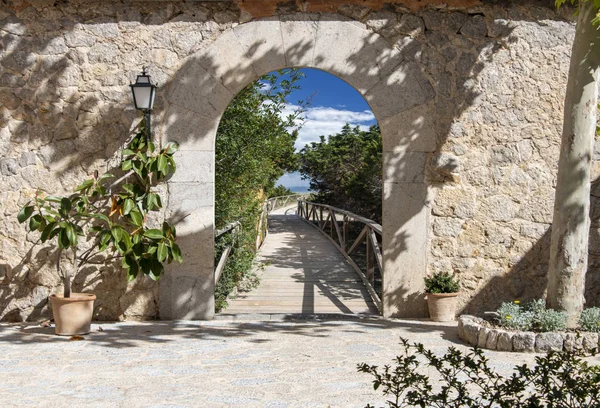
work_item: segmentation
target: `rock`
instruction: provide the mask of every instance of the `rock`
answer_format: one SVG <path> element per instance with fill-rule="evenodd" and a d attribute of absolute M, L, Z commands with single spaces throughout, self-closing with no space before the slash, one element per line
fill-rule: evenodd
<path fill-rule="evenodd" d="M 484 19 L 482 15 L 475 15 L 467 19 L 460 29 L 460 33 L 468 37 L 477 38 L 482 38 L 486 37 L 488 30 L 487 26 Z"/>
<path fill-rule="evenodd" d="M 356 20 L 362 21 L 366 17 L 370 10 L 370 8 L 365 6 L 357 5 L 342 5 L 338 7 L 338 12 L 343 15 Z"/>
<path fill-rule="evenodd" d="M 467 321 L 471 321 L 464 316 L 460 316 L 457 323 L 457 329 L 458 337 L 462 339 L 464 339 L 464 322 Z"/>
<path fill-rule="evenodd" d="M 560 351 L 563 349 L 563 338 L 560 333 L 552 332 L 548 332 L 544 333 L 539 333 L 536 335 L 535 350 L 537 352 Z"/>
<path fill-rule="evenodd" d="M 36 153 L 34 152 L 26 152 L 21 154 L 21 157 L 19 161 L 19 166 L 24 167 L 31 165 L 35 165 L 36 163 Z"/>
<path fill-rule="evenodd" d="M 484 327 L 482 327 L 479 332 L 477 346 L 481 348 L 486 348 L 487 341 L 489 334 L 492 330 L 492 329 Z"/>
<path fill-rule="evenodd" d="M 473 321 L 465 321 L 463 324 L 464 335 L 463 340 L 475 347 L 478 343 L 478 337 L 481 326 L 477 323 Z"/>
<path fill-rule="evenodd" d="M 503 195 L 496 195 L 488 198 L 482 202 L 480 211 L 483 216 L 495 221 L 507 222 L 513 219 L 519 210 L 518 206 L 510 197 Z"/>
<path fill-rule="evenodd" d="M 19 166 L 16 160 L 12 158 L 8 158 L 4 159 L 0 159 L 0 173 L 5 176 L 17 175 L 18 171 Z"/>
<path fill-rule="evenodd" d="M 513 341 L 512 345 L 513 351 L 522 352 L 532 352 L 535 350 L 536 338 L 536 334 L 532 332 L 518 332 L 513 335 Z"/>
<path fill-rule="evenodd" d="M 599 344 L 598 344 L 600 340 L 599 335 L 598 333 L 583 332 L 581 335 L 582 339 L 582 343 L 584 351 L 589 353 L 590 352 L 594 349 L 598 349 L 599 348 Z"/>
<path fill-rule="evenodd" d="M 453 33 L 457 33 L 461 28 L 465 22 L 469 18 L 466 14 L 458 12 L 452 12 L 448 14 L 446 20 L 448 32 L 449 31 Z"/>
<path fill-rule="evenodd" d="M 580 333 L 559 333 L 562 337 L 563 341 L 563 346 L 564 350 L 572 352 L 575 351 L 583 351 L 583 338 Z"/>
<path fill-rule="evenodd" d="M 438 152 L 431 157 L 428 163 L 428 167 L 433 174 L 435 179 L 446 179 L 455 175 L 459 174 L 460 163 L 459 158 L 451 154 L 447 153 Z"/>
<path fill-rule="evenodd" d="M 433 222 L 433 231 L 436 236 L 443 237 L 457 237 L 461 232 L 464 221 L 460 219 L 444 217 L 439 218 L 435 218 Z"/>
<path fill-rule="evenodd" d="M 404 34 L 412 36 L 410 37 L 415 37 L 423 33 L 425 26 L 422 19 L 420 17 L 410 14 L 404 14 L 400 19 L 397 28 L 397 33 Z"/>
<path fill-rule="evenodd" d="M 488 27 L 488 31 L 487 35 L 492 38 L 505 36 L 509 34 L 511 29 L 508 20 L 502 19 L 495 19 L 490 23 Z"/>
<path fill-rule="evenodd" d="M 513 334 L 512 332 L 502 331 L 498 330 L 498 334 L 497 345 L 496 350 L 501 351 L 512 351 L 512 344 Z"/>
<path fill-rule="evenodd" d="M 497 348 L 497 343 L 499 335 L 499 331 L 495 329 L 491 329 L 488 333 L 487 335 L 485 348 L 491 350 L 496 350 Z"/>
<path fill-rule="evenodd" d="M 431 31 L 441 30 L 443 27 L 443 17 L 442 13 L 435 11 L 427 11 L 423 13 L 422 17 L 426 28 Z"/>

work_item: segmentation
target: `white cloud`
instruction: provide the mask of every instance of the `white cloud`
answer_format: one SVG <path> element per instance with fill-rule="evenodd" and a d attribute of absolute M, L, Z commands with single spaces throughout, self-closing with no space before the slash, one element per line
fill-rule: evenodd
<path fill-rule="evenodd" d="M 344 109 L 338 109 L 331 107 L 310 107 L 303 114 L 304 123 L 299 132 L 299 136 L 295 145 L 297 150 L 302 149 L 306 144 L 317 141 L 321 135 L 326 136 L 340 132 L 344 125 L 348 123 L 352 126 L 358 126 L 363 130 L 367 130 L 375 121 L 375 117 L 372 112 L 368 110 L 356 112 Z M 297 105 L 288 105 L 281 115 L 285 117 L 298 109 Z M 298 124 L 302 121 L 298 119 Z"/>

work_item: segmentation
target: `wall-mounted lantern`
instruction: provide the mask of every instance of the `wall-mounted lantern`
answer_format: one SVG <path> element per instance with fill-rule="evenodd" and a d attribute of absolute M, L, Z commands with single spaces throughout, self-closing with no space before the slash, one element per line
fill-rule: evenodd
<path fill-rule="evenodd" d="M 143 69 L 142 74 L 137 76 L 136 84 L 130 84 L 136 109 L 143 111 L 145 116 L 145 124 L 147 131 L 147 138 L 151 139 L 151 127 L 150 116 L 153 106 L 157 87 L 151 81 L 150 76 L 146 73 L 146 69 L 144 66 Z"/>

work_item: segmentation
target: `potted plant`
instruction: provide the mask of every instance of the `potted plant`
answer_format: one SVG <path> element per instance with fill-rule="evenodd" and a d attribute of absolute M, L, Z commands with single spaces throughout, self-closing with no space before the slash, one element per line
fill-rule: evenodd
<path fill-rule="evenodd" d="M 95 295 L 87 293 L 71 293 L 71 275 L 68 268 L 61 267 L 63 251 L 73 251 L 73 271 L 77 272 L 81 267 L 89 263 L 107 263 L 120 259 L 122 267 L 126 270 L 128 282 L 134 279 L 140 272 L 155 280 L 162 276 L 164 262 L 182 261 L 181 251 L 176 242 L 176 229 L 166 221 L 161 228 L 151 228 L 147 225 L 149 213 L 160 209 L 162 205 L 160 197 L 154 188 L 157 183 L 175 171 L 175 163 L 172 157 L 178 146 L 173 142 L 158 150 L 152 141 L 147 140 L 144 126 L 140 126 L 138 132 L 121 152 L 122 160 L 121 169 L 126 173 L 110 185 L 106 182 L 114 176 L 108 173 L 99 176 L 97 171 L 92 178 L 83 182 L 67 197 L 50 196 L 38 190 L 33 201 L 23 206 L 18 215 L 18 220 L 21 224 L 28 220 L 29 230 L 39 232 L 41 243 L 54 242 L 58 248 L 56 268 L 64 283 L 64 293 L 49 296 L 54 316 L 56 334 L 63 335 L 88 334 L 90 330 Z"/>
<path fill-rule="evenodd" d="M 434 321 L 442 322 L 455 320 L 456 306 L 456 302 L 460 287 L 459 283 L 453 274 L 446 272 L 438 272 L 430 276 L 424 278 L 425 284 L 425 288 L 427 295 L 427 300 L 430 318 Z"/>

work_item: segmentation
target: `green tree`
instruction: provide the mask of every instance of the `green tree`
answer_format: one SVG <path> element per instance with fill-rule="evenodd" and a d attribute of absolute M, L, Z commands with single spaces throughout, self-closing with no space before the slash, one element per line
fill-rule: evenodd
<path fill-rule="evenodd" d="M 276 180 L 286 172 L 295 171 L 299 165 L 294 146 L 298 133 L 296 129 L 299 125 L 304 103 L 298 102 L 299 108 L 286 115 L 290 105 L 288 99 L 291 93 L 299 88 L 298 83 L 304 76 L 302 72 L 296 69 L 287 69 L 265 75 L 242 90 L 233 100 L 223 115 L 217 132 L 216 145 L 215 172 L 217 176 L 215 182 L 215 225 L 217 229 L 222 228 L 231 222 L 240 221 L 241 230 L 233 252 L 216 290 L 216 303 L 218 309 L 223 307 L 226 296 L 251 266 L 254 256 L 258 219 L 261 213 L 264 200 L 274 189 Z M 226 245 L 222 242 L 217 242 L 216 249 L 217 263 L 221 252 Z"/>
<path fill-rule="evenodd" d="M 345 209 L 380 222 L 382 211 L 382 143 L 379 125 L 372 125 L 368 131 L 363 131 L 358 127 L 352 127 L 347 123 L 340 133 L 326 137 L 322 135 L 319 142 L 313 142 L 300 151 L 300 170 L 304 178 L 310 180 L 310 188 L 317 193 L 314 200 Z"/>

